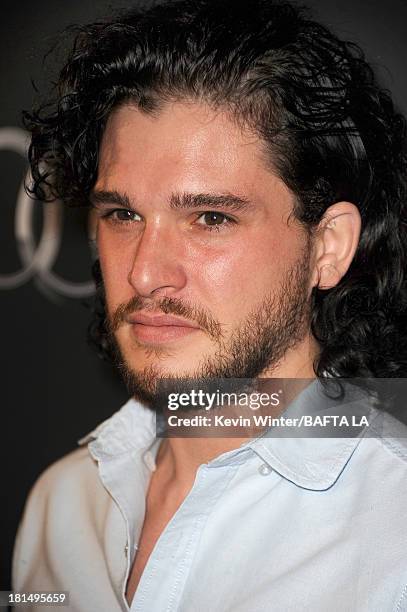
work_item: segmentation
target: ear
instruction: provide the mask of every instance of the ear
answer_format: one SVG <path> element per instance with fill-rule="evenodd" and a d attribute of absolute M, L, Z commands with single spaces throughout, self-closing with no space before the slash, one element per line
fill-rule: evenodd
<path fill-rule="evenodd" d="M 315 240 L 315 260 L 312 278 L 312 285 L 322 289 L 328 289 L 336 285 L 346 273 L 355 254 L 359 241 L 361 226 L 361 217 L 358 209 L 354 204 L 347 202 L 338 202 L 328 208 L 317 229 Z"/>

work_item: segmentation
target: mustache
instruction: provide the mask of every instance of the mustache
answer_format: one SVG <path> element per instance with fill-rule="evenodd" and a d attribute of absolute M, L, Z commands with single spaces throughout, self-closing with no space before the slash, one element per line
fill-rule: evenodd
<path fill-rule="evenodd" d="M 209 312 L 202 308 L 198 307 L 178 298 L 164 297 L 162 299 L 152 302 L 136 295 L 132 299 L 125 303 L 120 304 L 114 311 L 112 315 L 108 316 L 107 325 L 110 333 L 115 333 L 126 321 L 129 315 L 141 310 L 148 312 L 148 311 L 161 312 L 165 314 L 170 314 L 177 315 L 187 320 L 194 322 L 213 339 L 219 341 L 223 336 L 222 325 Z"/>

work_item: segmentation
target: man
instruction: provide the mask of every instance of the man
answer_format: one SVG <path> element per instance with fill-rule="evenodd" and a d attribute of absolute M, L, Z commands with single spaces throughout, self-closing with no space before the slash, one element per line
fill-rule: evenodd
<path fill-rule="evenodd" d="M 160 406 L 160 381 L 231 379 L 335 379 L 339 377 L 404 377 L 406 360 L 406 235 L 405 124 L 354 44 L 344 43 L 292 5 L 260 1 L 242 4 L 226 0 L 188 0 L 161 4 L 114 21 L 82 27 L 60 77 L 55 104 L 25 118 L 32 135 L 30 157 L 36 197 L 60 197 L 69 204 L 92 204 L 97 220 L 99 303 L 91 334 L 100 348 L 117 360 L 133 398 L 114 416 L 81 441 L 82 447 L 47 469 L 32 490 L 16 543 L 14 559 L 14 591 L 68 591 L 70 610 L 216 611 L 305 610 L 407 610 L 407 561 L 403 509 L 407 501 L 405 428 L 389 417 L 385 424 L 389 436 L 313 438 L 235 437 L 156 437 L 154 417 Z M 294 399 L 291 409 L 303 415 L 320 397 L 316 380 Z"/>

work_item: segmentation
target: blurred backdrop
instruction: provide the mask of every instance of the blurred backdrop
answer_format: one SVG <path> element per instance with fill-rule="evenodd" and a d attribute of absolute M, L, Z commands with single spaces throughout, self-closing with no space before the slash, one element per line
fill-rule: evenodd
<path fill-rule="evenodd" d="M 69 25 L 95 20 L 127 7 L 136 5 L 137 1 L 67 0 L 2 1 L 2 17 L 0 25 L 0 64 L 1 86 L 0 111 L 0 170 L 1 198 L 0 246 L 1 355 L 4 359 L 1 393 L 2 415 L 6 426 L 2 428 L 1 461 L 2 472 L 0 590 L 10 589 L 10 564 L 13 541 L 28 491 L 41 471 L 53 461 L 75 448 L 77 440 L 118 409 L 126 399 L 126 390 L 110 366 L 100 362 L 86 342 L 86 330 L 89 319 L 89 300 L 92 293 L 90 278 L 91 253 L 88 242 L 87 210 L 65 210 L 58 204 L 45 206 L 26 197 L 20 188 L 26 169 L 25 153 L 26 139 L 21 127 L 21 110 L 30 108 L 45 94 L 63 59 L 64 43 L 56 55 L 43 56 L 59 41 L 63 40 L 62 31 Z M 312 0 L 305 3 L 314 8 L 315 15 L 343 38 L 359 42 L 400 108 L 407 112 L 407 0 Z"/>

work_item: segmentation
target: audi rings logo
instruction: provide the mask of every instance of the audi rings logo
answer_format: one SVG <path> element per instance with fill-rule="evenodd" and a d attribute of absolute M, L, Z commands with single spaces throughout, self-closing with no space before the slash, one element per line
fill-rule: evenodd
<path fill-rule="evenodd" d="M 74 298 L 82 298 L 91 296 L 94 292 L 94 282 L 73 282 L 62 278 L 54 272 L 53 268 L 61 247 L 63 220 L 63 207 L 61 202 L 43 203 L 43 218 L 42 233 L 37 244 L 35 240 L 33 224 L 34 216 L 34 206 L 39 205 L 25 193 L 23 181 L 18 190 L 15 212 L 14 225 L 14 232 L 17 250 L 21 263 L 21 267 L 18 271 L 8 274 L 0 274 L 0 289 L 13 289 L 21 286 L 29 280 L 34 278 L 39 289 L 47 295 L 51 293 Z M 14 127 L 0 128 L 0 150 L 12 151 L 26 159 L 29 139 L 28 135 L 24 130 Z M 90 235 L 93 230 L 88 222 Z"/>

